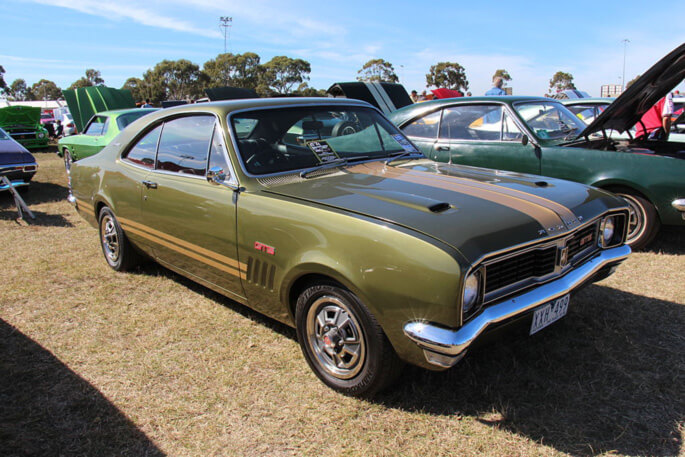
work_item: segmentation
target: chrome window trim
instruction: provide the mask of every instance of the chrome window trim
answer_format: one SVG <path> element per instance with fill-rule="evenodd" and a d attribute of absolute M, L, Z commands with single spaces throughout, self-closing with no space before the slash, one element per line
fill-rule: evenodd
<path fill-rule="evenodd" d="M 206 169 L 204 176 L 197 175 L 185 174 L 156 169 L 157 157 L 160 142 L 164 129 L 164 124 L 168 121 L 179 118 L 191 116 L 208 115 L 215 117 L 215 125 L 212 135 L 216 134 L 217 130 L 222 134 L 224 141 L 222 141 L 223 154 L 230 171 L 230 178 L 227 183 L 239 185 L 230 155 L 227 150 L 225 138 L 226 138 L 225 132 L 221 123 L 221 119 L 216 113 L 205 111 L 191 111 L 193 112 L 175 113 L 164 118 L 158 119 L 154 122 L 148 125 L 144 132 L 135 136 L 133 141 L 129 142 L 126 146 L 118 155 L 117 159 L 122 163 L 151 173 L 155 173 L 167 175 L 198 178 L 206 181 Z M 153 130 L 159 126 L 161 126 L 159 137 L 155 149 L 155 165 L 151 168 L 142 166 L 128 161 L 124 155 L 128 153 L 142 138 Z M 212 137 L 210 138 L 210 143 L 208 151 L 211 149 L 211 143 Z"/>
<path fill-rule="evenodd" d="M 26 163 L 8 164 L 0 165 L 0 170 L 1 170 L 18 167 L 35 166 L 37 167 L 37 162 L 28 162 Z"/>
<path fill-rule="evenodd" d="M 420 154 L 425 158 L 427 158 L 413 142 L 410 138 L 405 135 L 402 130 L 386 117 L 384 113 L 377 108 L 365 102 L 349 99 L 350 103 L 343 104 L 320 102 L 295 104 L 277 105 L 262 107 L 251 107 L 233 111 L 227 114 L 227 125 L 232 146 L 242 171 L 248 178 L 258 179 L 299 173 L 301 171 L 309 167 L 273 173 L 256 175 L 247 171 L 238 147 L 232 121 L 233 116 L 241 113 L 271 109 L 297 108 L 306 107 L 329 107 L 340 110 L 347 106 L 352 106 L 365 108 L 374 110 L 384 118 L 415 147 L 418 152 L 414 154 Z M 355 165 L 363 163 L 381 160 L 388 160 L 387 156 L 356 162 L 354 162 Z M 345 166 L 341 163 L 341 167 Z"/>

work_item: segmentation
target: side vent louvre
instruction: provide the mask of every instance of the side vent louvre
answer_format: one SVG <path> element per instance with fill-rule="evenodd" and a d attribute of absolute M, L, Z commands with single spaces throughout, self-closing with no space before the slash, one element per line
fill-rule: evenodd
<path fill-rule="evenodd" d="M 272 290 L 274 285 L 275 266 L 266 262 L 261 261 L 252 257 L 249 257 L 247 263 L 247 280 L 251 283 Z"/>

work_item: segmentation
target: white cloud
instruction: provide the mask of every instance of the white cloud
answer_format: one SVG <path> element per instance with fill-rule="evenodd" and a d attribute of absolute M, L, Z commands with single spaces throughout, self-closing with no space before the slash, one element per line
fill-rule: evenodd
<path fill-rule="evenodd" d="M 32 0 L 37 3 L 70 9 L 86 14 L 98 16 L 110 19 L 128 19 L 143 25 L 169 29 L 176 31 L 190 33 L 212 38 L 222 37 L 219 31 L 198 27 L 186 21 L 162 14 L 148 7 L 140 7 L 140 2 L 120 0 L 116 2 L 110 2 L 91 0 Z"/>

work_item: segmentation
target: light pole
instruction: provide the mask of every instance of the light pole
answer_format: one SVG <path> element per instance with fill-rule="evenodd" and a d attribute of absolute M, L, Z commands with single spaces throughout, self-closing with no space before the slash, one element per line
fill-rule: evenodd
<path fill-rule="evenodd" d="M 627 43 L 631 42 L 627 38 L 622 40 L 622 41 L 624 45 L 624 53 L 623 66 L 622 81 L 622 85 L 621 94 L 625 89 L 625 73 L 626 57 L 626 53 Z"/>
<path fill-rule="evenodd" d="M 231 33 L 229 31 L 232 24 L 232 17 L 227 17 L 221 16 L 220 19 L 220 28 L 223 28 L 224 34 L 224 53 L 228 52 L 227 51 L 227 35 Z"/>

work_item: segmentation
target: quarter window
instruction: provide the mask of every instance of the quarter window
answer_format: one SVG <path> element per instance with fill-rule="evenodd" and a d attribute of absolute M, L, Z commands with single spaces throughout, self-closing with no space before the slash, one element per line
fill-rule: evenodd
<path fill-rule="evenodd" d="M 147 134 L 140 140 L 136 144 L 127 154 L 124 159 L 132 163 L 149 168 L 154 168 L 156 150 L 162 127 L 161 124 Z"/>
<path fill-rule="evenodd" d="M 108 118 L 104 116 L 97 116 L 90 122 L 85 131 L 84 134 L 94 136 L 100 136 L 104 134 L 106 129 Z"/>
<path fill-rule="evenodd" d="M 445 109 L 443 112 L 442 120 L 440 124 L 440 138 L 459 140 L 476 140 L 499 141 L 501 128 L 502 108 L 500 105 L 461 105 Z"/>
<path fill-rule="evenodd" d="M 504 110 L 503 116 L 502 129 L 502 141 L 521 141 L 523 134 L 515 123 L 510 115 Z"/>
<path fill-rule="evenodd" d="M 156 169 L 186 174 L 199 175 L 205 175 L 210 144 L 216 117 L 209 115 L 189 116 L 175 119 L 165 123 L 159 143 L 156 165 Z"/>
<path fill-rule="evenodd" d="M 226 172 L 230 171 L 227 163 L 222 132 L 218 124 L 216 124 L 212 138 L 209 160 L 209 168 L 218 167 Z"/>
<path fill-rule="evenodd" d="M 437 137 L 440 120 L 441 111 L 439 109 L 438 111 L 427 115 L 407 125 L 403 128 L 403 132 L 409 137 L 428 138 L 434 139 Z"/>

